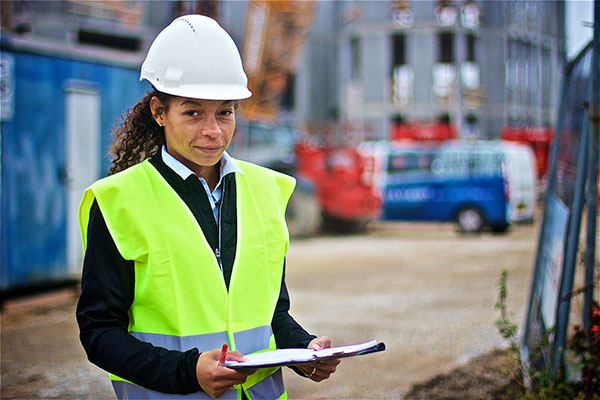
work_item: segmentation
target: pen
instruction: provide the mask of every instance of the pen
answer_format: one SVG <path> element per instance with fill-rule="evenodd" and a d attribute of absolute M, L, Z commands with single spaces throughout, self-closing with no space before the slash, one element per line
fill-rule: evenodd
<path fill-rule="evenodd" d="M 222 345 L 221 354 L 219 362 L 219 366 L 224 366 L 224 364 L 226 360 L 226 356 L 228 348 L 228 346 L 226 343 Z"/>

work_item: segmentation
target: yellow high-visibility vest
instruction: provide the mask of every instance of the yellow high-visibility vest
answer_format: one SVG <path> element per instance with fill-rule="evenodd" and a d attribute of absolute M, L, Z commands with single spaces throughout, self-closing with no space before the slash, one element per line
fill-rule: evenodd
<path fill-rule="evenodd" d="M 296 182 L 292 177 L 248 163 L 235 160 L 243 174 L 236 173 L 237 247 L 228 291 L 215 255 L 190 209 L 156 169 L 147 160 L 121 172 L 98 181 L 85 191 L 79 210 L 79 218 L 84 250 L 87 246 L 87 230 L 90 209 L 95 198 L 118 250 L 125 259 L 134 261 L 135 275 L 134 299 L 129 312 L 129 333 L 139 339 L 167 349 L 185 351 L 194 347 L 203 352 L 217 349 L 227 342 L 231 349 L 245 354 L 276 349 L 271 323 L 281 286 L 284 258 L 289 246 L 289 236 L 285 220 L 285 209 Z M 243 389 L 250 398 L 286 398 L 281 369 L 274 368 L 260 370 L 249 377 L 244 385 L 226 393 L 224 398 L 240 398 Z M 143 388 L 111 375 L 118 398 L 165 398 L 165 394 Z M 189 395 L 194 398 L 209 398 L 203 391 Z"/>

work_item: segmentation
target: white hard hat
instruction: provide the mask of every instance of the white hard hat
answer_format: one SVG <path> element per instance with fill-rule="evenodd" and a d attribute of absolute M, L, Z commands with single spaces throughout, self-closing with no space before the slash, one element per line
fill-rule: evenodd
<path fill-rule="evenodd" d="M 178 18 L 160 32 L 153 42 L 141 67 L 140 80 L 146 79 L 159 91 L 177 96 L 211 100 L 236 100 L 248 98 L 253 94 L 247 89 L 247 77 L 243 69 L 240 54 L 231 36 L 213 19 L 200 15 L 187 15 Z"/>

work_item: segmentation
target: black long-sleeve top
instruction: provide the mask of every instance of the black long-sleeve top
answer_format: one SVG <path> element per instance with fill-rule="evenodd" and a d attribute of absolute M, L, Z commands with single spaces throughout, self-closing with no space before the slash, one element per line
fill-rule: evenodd
<path fill-rule="evenodd" d="M 87 246 L 84 258 L 80 297 L 77 307 L 76 315 L 80 330 L 80 339 L 90 361 L 105 370 L 146 388 L 167 393 L 185 394 L 201 390 L 196 377 L 196 364 L 200 352 L 195 348 L 185 352 L 168 350 L 141 341 L 128 334 L 128 311 L 133 301 L 135 280 L 133 261 L 124 259 L 119 252 L 110 234 L 98 205 L 95 201 L 90 212 Z M 213 216 L 207 196 L 202 184 L 196 176 L 191 176 L 184 180 L 163 162 L 159 152 L 150 161 L 188 206 L 197 220 L 213 249 L 218 245 L 218 228 Z M 289 315 L 290 301 L 284 278 L 282 278 L 280 294 L 272 320 L 272 328 L 278 348 L 306 347 L 315 336 L 310 335 Z M 228 288 L 235 254 L 236 243 L 235 174 L 225 175 L 221 223 L 223 245 L 221 250 L 225 282 Z"/>

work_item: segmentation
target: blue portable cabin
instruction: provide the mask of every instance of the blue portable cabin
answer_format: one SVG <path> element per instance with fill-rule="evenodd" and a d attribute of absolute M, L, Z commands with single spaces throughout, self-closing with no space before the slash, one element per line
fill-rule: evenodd
<path fill-rule="evenodd" d="M 82 251 L 77 222 L 77 207 L 84 188 L 97 178 L 106 175 L 110 162 L 106 156 L 111 140 L 111 132 L 116 120 L 124 114 L 150 87 L 138 81 L 140 60 L 135 57 L 115 56 L 106 51 L 80 50 L 57 46 L 1 37 L 1 86 L 2 90 L 0 148 L 0 194 L 1 216 L 0 239 L 1 246 L 0 289 L 3 297 L 11 292 L 73 280 L 80 275 Z"/>

